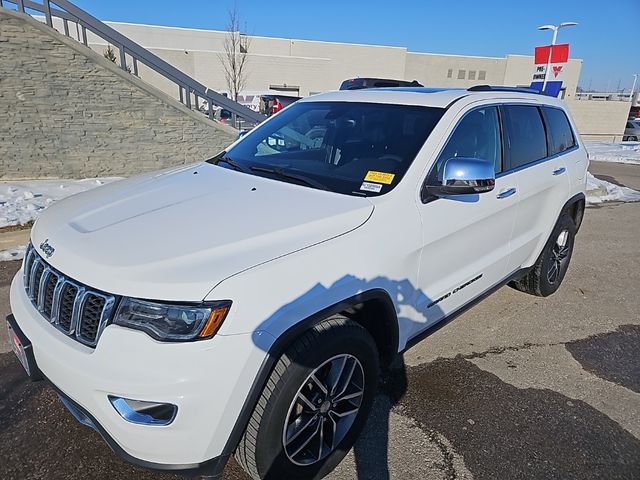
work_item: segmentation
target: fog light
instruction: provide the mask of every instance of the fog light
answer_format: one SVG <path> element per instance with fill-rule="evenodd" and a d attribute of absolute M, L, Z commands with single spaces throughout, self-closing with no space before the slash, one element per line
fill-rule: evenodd
<path fill-rule="evenodd" d="M 169 425 L 174 420 L 177 413 L 177 406 L 167 403 L 141 401 L 112 396 L 108 396 L 108 399 L 122 418 L 131 423 L 142 425 L 161 426 Z"/>

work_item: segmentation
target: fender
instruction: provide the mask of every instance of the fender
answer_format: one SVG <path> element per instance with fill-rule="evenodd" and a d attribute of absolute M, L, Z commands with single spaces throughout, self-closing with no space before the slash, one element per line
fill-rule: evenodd
<path fill-rule="evenodd" d="M 234 452 L 248 424 L 250 418 L 270 375 L 278 360 L 287 349 L 302 333 L 331 316 L 368 301 L 375 300 L 382 304 L 385 315 L 392 320 L 385 332 L 389 347 L 388 351 L 382 349 L 380 353 L 385 357 L 391 357 L 398 352 L 399 332 L 396 309 L 387 291 L 380 288 L 376 288 L 352 296 L 323 309 L 296 323 L 279 336 L 269 349 L 250 390 L 229 438 L 221 455 L 222 460 L 215 467 L 214 476 L 222 472 L 228 459 Z"/>

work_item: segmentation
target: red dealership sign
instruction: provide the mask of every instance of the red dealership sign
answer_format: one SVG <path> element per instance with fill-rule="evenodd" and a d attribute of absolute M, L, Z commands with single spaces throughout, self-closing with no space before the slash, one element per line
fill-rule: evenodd
<path fill-rule="evenodd" d="M 543 64 L 547 64 L 550 54 L 551 56 L 551 64 L 564 63 L 568 62 L 569 52 L 569 44 L 557 44 L 559 45 L 549 46 L 551 45 L 536 47 L 535 50 L 535 65 Z"/>
<path fill-rule="evenodd" d="M 552 46 L 548 45 L 535 48 L 534 64 L 534 72 L 531 84 L 531 88 L 551 96 L 558 97 L 562 87 L 564 68 L 569 58 L 569 44 L 560 44 Z M 546 72 L 549 65 L 549 73 Z"/>

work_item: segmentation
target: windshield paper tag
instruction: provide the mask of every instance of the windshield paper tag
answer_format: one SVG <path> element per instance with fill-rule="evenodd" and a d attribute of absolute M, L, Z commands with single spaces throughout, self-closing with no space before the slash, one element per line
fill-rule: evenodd
<path fill-rule="evenodd" d="M 368 182 L 363 182 L 360 188 L 360 190 L 361 190 L 378 193 L 382 190 L 382 185 Z"/>
<path fill-rule="evenodd" d="M 395 174 L 388 173 L 375 171 L 368 171 L 364 180 L 366 182 L 374 182 L 388 185 L 392 183 L 395 176 Z"/>

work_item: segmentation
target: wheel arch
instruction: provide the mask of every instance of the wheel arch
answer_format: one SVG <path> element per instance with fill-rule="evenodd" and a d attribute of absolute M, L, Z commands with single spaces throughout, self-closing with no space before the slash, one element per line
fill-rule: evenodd
<path fill-rule="evenodd" d="M 586 204 L 586 198 L 584 193 L 580 192 L 569 199 L 565 204 L 561 211 L 561 214 L 568 213 L 573 220 L 576 227 L 576 233 L 577 233 L 581 225 L 584 215 Z"/>
<path fill-rule="evenodd" d="M 399 345 L 399 326 L 395 306 L 388 292 L 381 288 L 375 288 L 342 300 L 315 313 L 299 321 L 290 327 L 279 336 L 269 349 L 249 392 L 223 451 L 222 456 L 226 459 L 233 454 L 240 441 L 262 392 L 274 367 L 280 357 L 297 338 L 313 326 L 334 315 L 341 314 L 355 321 L 364 327 L 372 336 L 377 346 L 382 364 L 389 364 L 398 351 Z M 226 464 L 226 460 L 221 462 L 221 469 Z"/>

